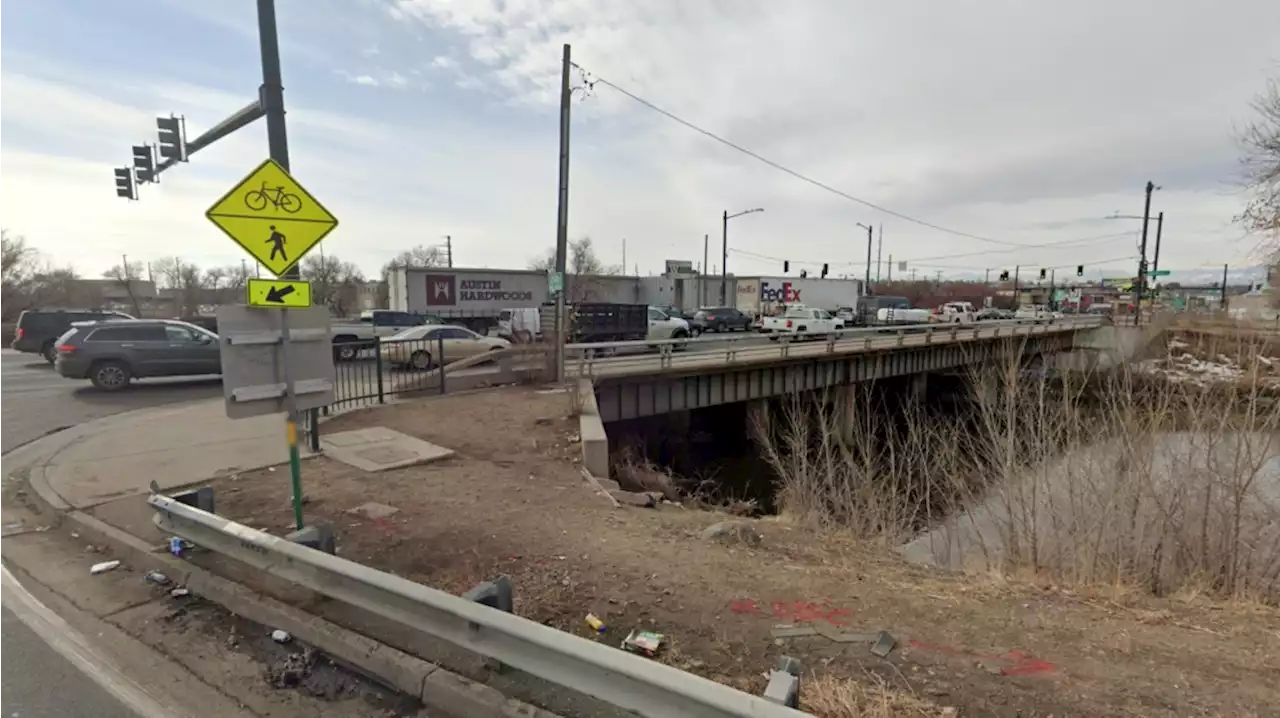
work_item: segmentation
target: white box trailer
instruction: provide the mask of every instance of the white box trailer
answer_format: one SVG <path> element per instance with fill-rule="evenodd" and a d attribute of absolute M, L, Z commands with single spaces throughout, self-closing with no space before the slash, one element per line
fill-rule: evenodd
<path fill-rule="evenodd" d="M 768 315 L 780 310 L 784 305 L 801 304 L 834 312 L 841 307 L 850 307 L 856 313 L 863 290 L 863 282 L 857 280 L 779 277 L 767 277 L 747 278 L 736 279 L 736 306 L 740 311 L 757 316 Z"/>

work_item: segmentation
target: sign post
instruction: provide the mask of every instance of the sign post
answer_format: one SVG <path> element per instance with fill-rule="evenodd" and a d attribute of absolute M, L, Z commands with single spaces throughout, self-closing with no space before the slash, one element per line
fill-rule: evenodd
<path fill-rule="evenodd" d="M 264 161 L 211 206 L 205 216 L 259 263 L 278 277 L 296 276 L 297 263 L 337 226 L 337 219 L 293 178 L 275 158 Z M 298 400 L 292 368 L 289 310 L 311 307 L 311 287 L 309 283 L 289 278 L 277 280 L 250 280 L 247 290 L 247 305 L 280 312 L 280 346 L 284 376 L 285 409 L 287 413 L 286 429 L 296 529 L 303 529 L 300 457 L 297 442 Z"/>

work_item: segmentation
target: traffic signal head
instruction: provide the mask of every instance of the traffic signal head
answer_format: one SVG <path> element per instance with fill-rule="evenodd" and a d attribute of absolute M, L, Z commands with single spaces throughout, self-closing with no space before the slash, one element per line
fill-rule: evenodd
<path fill-rule="evenodd" d="M 821 270 L 821 277 L 826 278 L 828 274 L 829 268 L 828 264 L 824 263 Z"/>
<path fill-rule="evenodd" d="M 1008 270 L 1002 270 L 998 278 L 1002 281 L 1008 281 L 1010 276 Z"/>
<path fill-rule="evenodd" d="M 114 171 L 117 196 L 133 200 L 137 198 L 133 174 L 131 169 L 127 167 L 117 168 Z"/>
<path fill-rule="evenodd" d="M 789 261 L 784 260 L 784 273 L 789 273 Z"/>
<path fill-rule="evenodd" d="M 174 117 L 161 117 L 157 119 L 158 137 L 158 143 L 160 155 L 167 160 L 182 161 L 187 160 L 185 141 L 184 123 L 182 118 Z"/>
<path fill-rule="evenodd" d="M 1084 265 L 1078 265 L 1077 267 L 1077 271 L 1076 273 L 1078 277 L 1082 277 L 1084 272 Z"/>
<path fill-rule="evenodd" d="M 1047 271 L 1044 267 L 1039 270 L 1039 278 L 1043 280 L 1044 279 L 1045 279 L 1047 275 Z"/>
<path fill-rule="evenodd" d="M 139 183 L 156 181 L 155 163 L 152 147 L 148 145 L 132 146 L 133 158 L 133 167 L 135 171 L 136 181 Z"/>

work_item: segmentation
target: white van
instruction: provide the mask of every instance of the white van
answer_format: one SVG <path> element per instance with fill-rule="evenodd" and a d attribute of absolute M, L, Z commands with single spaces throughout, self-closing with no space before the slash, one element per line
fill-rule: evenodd
<path fill-rule="evenodd" d="M 498 322 L 498 336 L 514 343 L 528 343 L 541 338 L 541 321 L 539 308 L 512 308 L 500 310 Z"/>

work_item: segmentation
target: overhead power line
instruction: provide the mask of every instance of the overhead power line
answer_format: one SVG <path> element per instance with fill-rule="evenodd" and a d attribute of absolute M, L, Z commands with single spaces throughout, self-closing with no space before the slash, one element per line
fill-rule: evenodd
<path fill-rule="evenodd" d="M 1022 247 L 1031 246 L 992 238 L 966 232 L 927 221 L 883 206 L 850 194 L 779 163 L 690 122 L 667 110 L 587 70 L 577 63 L 570 63 L 587 77 L 589 85 L 603 84 L 677 123 L 795 178 L 845 199 L 914 224 L 950 234 L 982 242 L 1011 247 Z"/>

